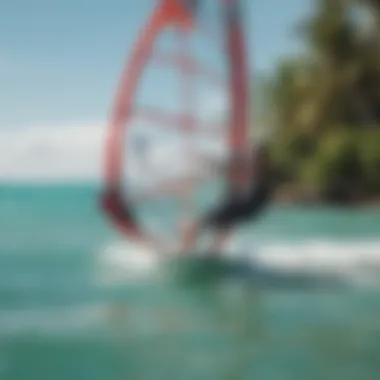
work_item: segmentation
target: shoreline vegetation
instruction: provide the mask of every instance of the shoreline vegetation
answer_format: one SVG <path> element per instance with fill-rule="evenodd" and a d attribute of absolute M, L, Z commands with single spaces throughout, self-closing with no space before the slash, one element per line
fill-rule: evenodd
<path fill-rule="evenodd" d="M 309 203 L 371 207 L 380 204 L 380 2 L 371 0 L 354 0 L 350 2 L 343 0 L 314 0 L 313 12 L 300 22 L 295 29 L 305 48 L 303 54 L 289 58 L 285 61 L 279 62 L 272 76 L 264 79 L 260 87 L 259 124 L 270 127 L 270 136 L 269 145 L 272 157 L 281 177 L 281 183 L 275 198 L 282 203 Z"/>
<path fill-rule="evenodd" d="M 311 189 L 305 188 L 295 185 L 283 185 L 285 186 L 280 186 L 274 195 L 274 203 L 284 205 L 293 205 L 316 206 L 333 206 L 337 207 L 342 206 L 346 207 L 348 206 L 366 209 L 371 208 L 376 210 L 380 210 L 380 195 L 369 197 L 371 196 L 357 196 L 341 202 L 335 201 L 330 201 L 321 195 Z"/>

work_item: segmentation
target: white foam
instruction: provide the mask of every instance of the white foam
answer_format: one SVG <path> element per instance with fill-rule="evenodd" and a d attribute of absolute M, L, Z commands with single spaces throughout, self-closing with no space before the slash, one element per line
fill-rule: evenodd
<path fill-rule="evenodd" d="M 110 244 L 100 251 L 99 262 L 99 270 L 101 282 L 104 284 L 118 283 L 119 281 L 123 281 L 128 278 L 135 280 L 149 277 L 153 275 L 156 270 L 160 260 L 160 258 L 154 250 L 144 246 L 132 244 L 125 241 L 118 241 Z"/>
<path fill-rule="evenodd" d="M 371 242 L 367 241 L 306 241 L 299 243 L 286 243 L 261 246 L 254 255 L 255 259 L 263 266 L 274 268 L 285 271 L 308 273 L 319 273 L 335 275 L 362 282 L 372 282 L 374 278 L 380 274 L 380 241 L 375 241 Z"/>
<path fill-rule="evenodd" d="M 233 256 L 249 255 L 259 266 L 277 271 L 309 274 L 321 273 L 342 276 L 360 281 L 371 281 L 380 274 L 380 241 L 340 241 L 318 240 L 309 240 L 298 243 L 280 242 L 270 244 L 263 244 L 246 250 L 238 248 L 238 244 L 230 244 L 228 255 Z M 113 243 L 104 251 L 101 260 L 103 268 L 108 268 L 109 280 L 113 281 L 123 278 L 127 275 L 140 276 L 149 276 L 156 270 L 161 258 L 157 253 L 141 247 L 123 243 Z"/>

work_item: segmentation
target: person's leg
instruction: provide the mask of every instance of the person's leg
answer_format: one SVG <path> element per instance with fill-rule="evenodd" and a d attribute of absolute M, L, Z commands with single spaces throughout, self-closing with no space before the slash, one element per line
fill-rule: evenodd
<path fill-rule="evenodd" d="M 184 229 L 183 238 L 184 245 L 183 250 L 187 252 L 194 250 L 200 231 L 207 228 L 215 231 L 215 237 L 211 248 L 217 252 L 221 250 L 225 244 L 232 231 L 232 229 L 236 215 L 239 211 L 239 204 L 235 201 L 223 204 L 221 207 L 213 211 L 208 215 L 199 223 L 194 223 L 188 226 Z"/>
<path fill-rule="evenodd" d="M 268 203 L 269 196 L 266 190 L 258 189 L 252 193 L 252 196 L 242 202 L 237 201 L 233 202 L 228 205 L 218 213 L 215 214 L 210 224 L 212 225 L 215 230 L 215 237 L 211 248 L 211 252 L 216 254 L 225 248 L 237 224 L 240 223 L 244 223 L 254 219 L 259 216 L 262 211 Z"/>

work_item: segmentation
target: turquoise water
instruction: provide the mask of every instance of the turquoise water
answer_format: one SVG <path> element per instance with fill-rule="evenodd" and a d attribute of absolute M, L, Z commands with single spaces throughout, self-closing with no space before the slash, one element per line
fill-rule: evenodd
<path fill-rule="evenodd" d="M 380 301 L 377 285 L 353 281 L 348 288 L 311 289 L 300 286 L 290 290 L 285 287 L 256 287 L 242 281 L 234 283 L 224 282 L 208 286 L 181 283 L 175 276 L 163 275 L 163 269 L 139 258 L 145 257 L 140 249 L 126 244 L 106 223 L 97 210 L 96 189 L 90 186 L 3 186 L 0 191 L 0 378 L 5 380 L 88 379 L 263 379 L 267 380 L 288 379 L 378 379 L 380 375 Z M 252 256 L 258 254 L 262 259 L 271 258 L 270 264 L 281 269 L 285 265 L 304 271 L 321 264 L 319 270 L 344 271 L 345 279 L 378 277 L 377 265 L 380 261 L 380 212 L 321 208 L 273 207 L 257 224 L 243 228 L 236 239 L 236 249 Z"/>

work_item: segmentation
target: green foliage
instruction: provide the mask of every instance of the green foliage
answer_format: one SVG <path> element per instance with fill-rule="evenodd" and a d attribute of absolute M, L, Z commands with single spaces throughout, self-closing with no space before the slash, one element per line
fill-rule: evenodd
<path fill-rule="evenodd" d="M 308 175 L 312 185 L 316 186 L 322 195 L 331 200 L 344 200 L 349 198 L 352 189 L 360 179 L 361 173 L 358 157 L 358 148 L 355 137 L 355 132 L 337 129 L 338 130 L 328 131 L 319 138 L 319 142 L 314 159 L 309 160 L 304 169 L 304 173 Z"/>
<path fill-rule="evenodd" d="M 279 65 L 272 81 L 267 84 L 266 93 L 268 100 L 265 110 L 266 114 L 264 120 L 269 120 L 276 130 L 271 145 L 273 157 L 284 177 L 289 181 L 317 191 L 326 200 L 349 201 L 356 198 L 380 193 L 380 38 L 377 30 L 367 33 L 364 39 L 358 31 L 366 21 L 352 16 L 358 7 L 368 6 L 380 26 L 380 2 L 369 0 L 359 0 L 348 2 L 344 0 L 315 0 L 316 6 L 314 15 L 302 23 L 301 33 L 308 45 L 308 55 L 283 62 Z"/>
<path fill-rule="evenodd" d="M 317 139 L 318 143 L 314 148 L 313 154 L 308 155 L 302 154 L 298 147 L 302 145 L 300 141 L 292 140 L 283 141 L 283 144 L 275 143 L 273 149 L 273 157 L 277 165 L 288 180 L 299 184 L 306 188 L 315 190 L 325 199 L 331 201 L 350 201 L 359 196 L 368 196 L 380 193 L 380 128 L 374 128 L 359 132 L 352 129 L 340 127 L 331 128 Z"/>
<path fill-rule="evenodd" d="M 376 128 L 368 131 L 363 132 L 360 137 L 360 156 L 360 161 L 362 169 L 364 176 L 364 184 L 370 193 L 375 194 L 380 194 L 380 128 Z"/>

